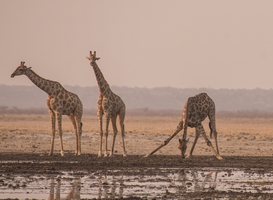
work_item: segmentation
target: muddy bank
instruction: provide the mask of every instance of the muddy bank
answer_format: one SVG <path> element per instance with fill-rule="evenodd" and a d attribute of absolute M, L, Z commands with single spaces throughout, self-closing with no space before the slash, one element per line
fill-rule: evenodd
<path fill-rule="evenodd" d="M 24 199 L 113 199 L 216 199 L 272 199 L 273 195 L 272 191 L 273 187 L 273 169 L 272 164 L 273 158 L 269 157 L 257 157 L 251 156 L 245 157 L 225 156 L 223 160 L 219 161 L 214 156 L 195 156 L 188 160 L 183 160 L 178 156 L 169 156 L 155 155 L 147 158 L 131 155 L 125 158 L 121 156 L 117 156 L 109 158 L 99 158 L 95 155 L 85 154 L 81 156 L 76 156 L 68 154 L 63 158 L 59 155 L 49 156 L 37 154 L 13 154 L 5 153 L 0 155 L 1 160 L 0 171 L 0 198 L 18 199 Z"/>
<path fill-rule="evenodd" d="M 182 159 L 178 156 L 168 155 L 154 155 L 147 158 L 140 156 L 130 155 L 124 158 L 120 155 L 116 155 L 115 157 L 106 157 L 98 158 L 97 155 L 87 154 L 79 156 L 75 156 L 71 154 L 68 154 L 63 157 L 59 155 L 50 156 L 37 154 L 22 154 L 2 153 L 0 156 L 1 163 L 0 168 L 0 173 L 52 173 L 60 171 L 71 171 L 92 170 L 122 169 L 155 168 L 188 168 L 193 167 L 198 168 L 209 167 L 218 168 L 216 167 L 225 168 L 236 168 L 249 169 L 254 168 L 273 169 L 273 157 L 257 156 L 224 156 L 222 160 L 218 160 L 213 156 L 194 156 L 190 159 Z"/>

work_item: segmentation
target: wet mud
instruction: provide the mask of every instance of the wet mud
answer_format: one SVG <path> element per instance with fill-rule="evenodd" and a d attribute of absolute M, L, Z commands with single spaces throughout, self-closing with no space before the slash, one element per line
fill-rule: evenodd
<path fill-rule="evenodd" d="M 59 155 L 50 156 L 38 154 L 22 154 L 2 153 L 0 156 L 1 160 L 0 165 L 0 198 L 16 198 L 23 199 L 27 198 L 42 199 L 59 199 L 63 198 L 68 199 L 161 199 L 273 199 L 273 157 L 259 156 L 223 156 L 224 160 L 218 160 L 213 156 L 194 156 L 190 159 L 181 159 L 180 156 L 166 155 L 156 155 L 146 158 L 142 156 L 129 155 L 125 158 L 120 155 L 98 158 L 97 155 L 89 154 L 84 154 L 80 156 L 76 156 L 72 154 L 67 154 L 63 157 Z"/>

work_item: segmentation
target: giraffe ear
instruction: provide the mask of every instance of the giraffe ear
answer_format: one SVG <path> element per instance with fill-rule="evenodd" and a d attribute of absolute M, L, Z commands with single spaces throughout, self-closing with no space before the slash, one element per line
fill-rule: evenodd
<path fill-rule="evenodd" d="M 26 69 L 31 69 L 33 67 L 29 67 Z"/>
<path fill-rule="evenodd" d="M 89 60 L 90 60 L 90 57 L 85 57 Z"/>

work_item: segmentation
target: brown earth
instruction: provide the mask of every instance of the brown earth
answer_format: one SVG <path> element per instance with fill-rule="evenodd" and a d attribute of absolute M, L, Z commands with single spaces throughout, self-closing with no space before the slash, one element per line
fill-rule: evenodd
<path fill-rule="evenodd" d="M 272 168 L 272 163 L 273 119 L 261 119 L 221 118 L 217 120 L 218 139 L 219 147 L 223 160 L 217 160 L 205 143 L 203 138 L 199 138 L 194 151 L 194 156 L 190 159 L 180 159 L 178 147 L 178 138 L 181 137 L 181 132 L 167 145 L 150 157 L 144 159 L 143 155 L 149 153 L 164 141 L 172 132 L 176 127 L 180 119 L 179 117 L 159 117 L 127 116 L 125 125 L 126 133 L 126 149 L 129 157 L 123 158 L 122 155 L 121 138 L 119 134 L 116 140 L 115 157 L 97 158 L 99 137 L 98 128 L 99 130 L 97 116 L 87 116 L 83 118 L 82 151 L 82 156 L 74 156 L 75 142 L 75 136 L 69 120 L 64 115 L 63 120 L 63 135 L 65 154 L 64 158 L 59 155 L 59 137 L 56 133 L 54 155 L 49 158 L 48 154 L 50 146 L 51 134 L 49 116 L 45 115 L 2 115 L 0 118 L 0 156 L 2 163 L 0 169 L 3 172 L 7 171 L 22 172 L 27 171 L 38 172 L 52 168 L 57 169 L 85 169 L 118 168 L 147 167 L 217 167 Z M 194 136 L 194 129 L 189 128 L 187 133 L 190 140 L 189 148 L 191 147 Z M 109 147 L 112 142 L 112 129 L 110 129 L 109 142 Z M 206 120 L 203 124 L 207 132 L 209 132 Z M 12 164 L 9 162 L 6 165 L 4 161 L 16 161 Z M 35 161 L 32 165 L 26 161 Z M 45 163 L 39 164 L 43 161 L 47 161 L 50 163 Z M 70 164 L 62 163 L 63 161 L 70 162 Z M 24 163 L 15 163 L 18 161 L 24 161 Z M 214 146 L 213 138 L 212 142 Z"/>
<path fill-rule="evenodd" d="M 217 118 L 218 142 L 221 156 L 224 160 L 217 160 L 205 143 L 203 138 L 199 138 L 194 151 L 194 156 L 190 159 L 181 159 L 179 150 L 177 149 L 180 133 L 167 145 L 153 155 L 147 158 L 143 156 L 153 150 L 172 133 L 181 118 L 173 116 L 169 117 L 164 116 L 160 117 L 127 116 L 125 125 L 126 135 L 126 143 L 127 157 L 122 157 L 121 137 L 118 135 L 116 140 L 115 157 L 97 157 L 99 139 L 98 126 L 98 119 L 94 116 L 85 116 L 83 119 L 82 150 L 82 156 L 74 156 L 75 142 L 75 136 L 69 120 L 64 115 L 63 120 L 63 136 L 65 156 L 60 156 L 59 151 L 59 141 L 58 134 L 56 134 L 54 152 L 54 156 L 48 156 L 50 146 L 51 134 L 49 116 L 45 115 L 0 115 L 0 158 L 1 162 L 0 169 L 0 173 L 5 174 L 57 174 L 63 171 L 80 171 L 84 170 L 91 171 L 114 169 L 122 169 L 124 174 L 127 168 L 129 173 L 134 173 L 131 169 L 136 169 L 139 173 L 139 169 L 145 169 L 145 173 L 153 174 L 155 168 L 195 168 L 212 167 L 248 169 L 259 168 L 262 170 L 273 170 L 272 146 L 273 138 L 273 119 L 253 118 L 254 119 L 232 118 Z M 190 142 L 189 147 L 191 147 L 194 136 L 194 129 L 188 129 L 188 135 Z M 203 124 L 208 135 L 209 132 L 207 120 Z M 112 127 L 110 130 L 109 144 L 112 144 Z M 192 197 L 197 194 L 186 194 Z M 212 138 L 213 146 L 214 142 Z"/>

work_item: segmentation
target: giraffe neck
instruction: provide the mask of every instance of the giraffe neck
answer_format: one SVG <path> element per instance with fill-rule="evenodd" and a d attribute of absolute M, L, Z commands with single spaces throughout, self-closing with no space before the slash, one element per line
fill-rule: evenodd
<path fill-rule="evenodd" d="M 41 77 L 33 71 L 30 69 L 28 70 L 27 70 L 25 75 L 38 87 L 49 95 L 52 95 L 53 93 L 54 85 L 58 84 L 58 82 L 56 82 L 49 80 L 45 79 Z"/>
<path fill-rule="evenodd" d="M 108 95 L 111 91 L 109 85 L 105 79 L 101 71 L 95 61 L 93 64 L 92 62 L 92 66 L 96 77 L 100 92 L 101 93 L 104 95 Z"/>

